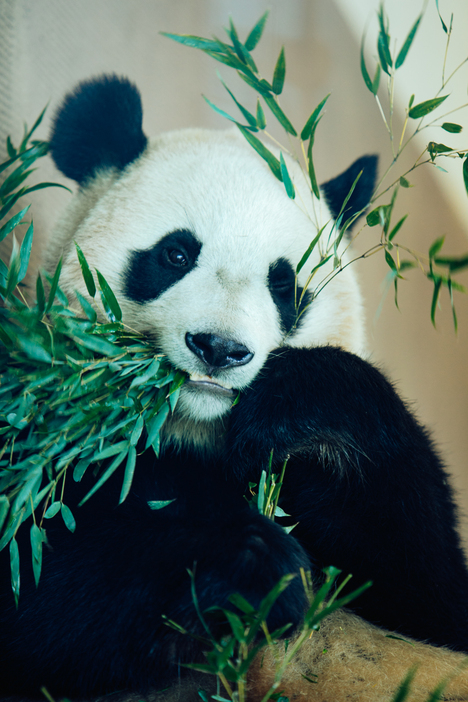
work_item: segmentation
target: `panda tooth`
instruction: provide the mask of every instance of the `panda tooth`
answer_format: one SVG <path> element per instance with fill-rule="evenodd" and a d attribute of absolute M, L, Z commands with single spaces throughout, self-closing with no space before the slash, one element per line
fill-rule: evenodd
<path fill-rule="evenodd" d="M 218 385 L 227 389 L 232 389 L 232 385 L 231 385 L 213 377 L 208 375 L 202 375 L 196 372 L 190 373 L 190 380 L 197 382 L 205 382 L 213 384 Z"/>

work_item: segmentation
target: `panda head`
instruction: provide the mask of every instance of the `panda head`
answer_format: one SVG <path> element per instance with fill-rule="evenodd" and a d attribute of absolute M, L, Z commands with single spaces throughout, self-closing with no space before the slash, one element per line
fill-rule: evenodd
<path fill-rule="evenodd" d="M 68 96 L 56 116 L 51 139 L 51 153 L 59 169 L 82 186 L 55 231 L 45 261 L 50 270 L 63 257 L 61 285 L 71 298 L 76 290 L 87 295 L 73 243 L 78 242 L 92 268 L 100 269 L 118 298 L 126 325 L 144 334 L 178 368 L 188 373 L 189 381 L 183 386 L 176 412 L 170 423 L 174 436 L 201 435 L 226 417 L 239 391 L 247 387 L 260 372 L 270 351 L 283 345 L 309 347 L 333 343 L 360 354 L 365 346 L 360 294 L 352 266 L 339 273 L 315 299 L 310 289 L 304 292 L 298 320 L 298 301 L 312 268 L 320 261 L 320 246 L 316 248 L 295 282 L 295 268 L 322 225 L 329 229 L 359 171 L 364 171 L 347 205 L 347 216 L 366 207 L 373 189 L 376 169 L 375 157 L 362 158 L 345 173 L 324 186 L 321 200 L 313 199 L 302 172 L 294 161 L 288 160 L 288 169 L 295 183 L 297 197 L 293 202 L 265 163 L 236 130 L 219 132 L 195 129 L 166 133 L 149 142 L 143 133 L 141 101 L 137 89 L 125 79 L 109 75 L 82 84 Z M 320 269 L 320 280 L 331 271 L 331 261 Z"/>

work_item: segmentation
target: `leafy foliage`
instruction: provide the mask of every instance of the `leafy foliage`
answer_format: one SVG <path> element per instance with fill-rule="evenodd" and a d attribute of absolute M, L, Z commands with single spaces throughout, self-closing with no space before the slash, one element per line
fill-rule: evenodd
<path fill-rule="evenodd" d="M 124 466 L 120 501 L 124 500 L 130 490 L 138 450 L 151 450 L 159 454 L 161 428 L 170 411 L 174 409 L 185 375 L 171 368 L 164 357 L 156 355 L 149 344 L 122 324 L 119 304 L 103 275 L 96 270 L 97 283 L 78 245 L 77 253 L 86 286 L 91 298 L 99 294 L 106 321 L 98 321 L 96 308 L 77 292 L 78 309 L 71 308 L 59 284 L 61 262 L 52 277 L 36 277 L 36 304 L 28 304 L 20 286 L 28 267 L 34 226 L 30 222 L 20 248 L 14 239 L 9 263 L 0 260 L 0 410 L 0 551 L 9 544 L 13 591 L 17 601 L 20 589 L 20 556 L 16 536 L 19 526 L 33 515 L 30 531 L 34 576 L 39 581 L 42 559 L 42 546 L 46 541 L 45 520 L 60 517 L 71 532 L 75 529 L 75 518 L 66 502 L 65 482 L 69 471 L 78 483 L 89 468 L 97 480 L 82 502 L 88 500 L 120 466 Z M 22 185 L 32 163 L 47 153 L 46 142 L 27 142 L 42 118 L 43 112 L 32 130 L 26 133 L 20 148 L 16 150 L 8 139 L 9 159 L 0 169 L 20 161 L 20 165 L 7 177 L 0 188 L 2 211 L 5 215 L 23 194 L 55 184 L 43 183 L 27 188 Z M 14 233 L 28 211 L 27 206 L 9 219 L 0 229 L 4 236 Z"/>
<path fill-rule="evenodd" d="M 453 314 L 454 328 L 458 329 L 453 295 L 454 291 L 466 292 L 465 288 L 453 279 L 453 275 L 468 267 L 468 256 L 464 255 L 450 260 L 432 255 L 433 245 L 426 256 L 395 240 L 406 219 L 406 215 L 393 225 L 391 219 L 399 189 L 412 187 L 406 176 L 424 164 L 439 167 L 436 162 L 440 157 L 463 158 L 463 178 L 468 193 L 468 150 L 452 148 L 443 144 L 429 142 L 425 151 L 411 167 L 397 176 L 389 186 L 381 187 L 384 180 L 395 168 L 403 152 L 416 135 L 429 126 L 438 126 L 445 131 L 454 134 L 462 131 L 461 125 L 452 122 L 426 121 L 427 116 L 437 111 L 449 95 L 441 95 L 454 74 L 468 62 L 468 58 L 445 80 L 445 66 L 453 25 L 453 15 L 449 27 L 442 21 L 437 0 L 436 5 L 447 42 L 442 77 L 442 85 L 433 98 L 414 104 L 414 94 L 409 100 L 404 124 L 399 140 L 395 137 L 393 121 L 393 98 L 396 73 L 404 64 L 418 32 L 424 13 L 419 14 L 398 51 L 390 33 L 390 23 L 382 3 L 378 10 L 377 59 L 373 79 L 368 70 L 365 57 L 365 36 L 361 44 L 360 67 L 364 83 L 375 98 L 389 135 L 394 157 L 378 184 L 370 204 L 374 206 L 366 221 L 368 226 L 378 226 L 381 232 L 379 241 L 364 253 L 349 261 L 342 259 L 350 246 L 342 238 L 364 210 L 345 221 L 340 215 L 330 230 L 326 222 L 314 221 L 318 234 L 313 240 L 296 270 L 297 275 L 315 250 L 319 251 L 319 261 L 312 268 L 300 297 L 296 301 L 296 322 L 307 307 L 301 305 L 306 290 L 312 288 L 313 300 L 339 272 L 359 259 L 366 258 L 381 251 L 389 268 L 387 282 L 395 287 L 395 302 L 398 307 L 398 283 L 411 268 L 420 269 L 433 286 L 433 291 L 430 312 L 433 324 L 441 290 L 445 288 L 448 292 Z M 325 97 L 313 111 L 301 131 L 296 129 L 281 107 L 279 100 L 285 86 L 286 72 L 286 57 L 282 46 L 270 82 L 261 75 L 251 53 L 260 40 L 267 18 L 265 13 L 242 44 L 232 20 L 226 31 L 231 44 L 215 38 L 211 40 L 191 35 L 162 34 L 185 45 L 198 49 L 235 70 L 240 78 L 257 93 L 257 109 L 255 114 L 242 105 L 223 81 L 224 86 L 247 122 L 243 124 L 205 98 L 207 102 L 217 113 L 235 123 L 248 142 L 266 162 L 277 179 L 283 182 L 288 197 L 295 199 L 295 185 L 287 166 L 286 154 L 301 165 L 313 197 L 321 199 L 313 156 L 315 133 L 329 95 Z M 275 143 L 268 133 L 262 100 L 284 130 L 288 141 L 288 148 L 280 147 L 279 155 L 251 132 L 261 132 Z M 379 97 L 382 76 L 386 76 L 388 101 L 387 115 Z M 411 134 L 406 136 L 411 121 L 419 121 Z M 388 204 L 378 204 L 387 193 L 392 194 Z M 332 270 L 323 274 L 325 264 L 332 260 Z"/>

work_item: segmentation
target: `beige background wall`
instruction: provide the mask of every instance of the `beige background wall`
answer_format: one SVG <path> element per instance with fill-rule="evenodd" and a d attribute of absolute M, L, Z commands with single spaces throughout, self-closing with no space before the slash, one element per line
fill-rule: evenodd
<path fill-rule="evenodd" d="M 271 10 L 266 35 L 257 51 L 260 65 L 269 76 L 282 44 L 286 46 L 288 72 L 283 106 L 296 123 L 301 126 L 317 103 L 331 90 L 326 116 L 317 131 L 315 153 L 316 168 L 321 182 L 345 169 L 352 160 L 365 153 L 380 153 L 383 166 L 388 164 L 390 155 L 386 133 L 372 97 L 363 84 L 359 70 L 359 38 L 371 8 L 377 9 L 377 0 L 271 0 L 79 0 L 0 0 L 0 133 L 1 145 L 8 133 L 19 140 L 24 119 L 30 124 L 48 101 L 50 117 L 64 92 L 79 80 L 105 71 L 128 75 L 141 87 L 145 109 L 145 129 L 148 134 L 191 125 L 223 128 L 227 125 L 207 107 L 201 97 L 202 92 L 226 109 L 233 109 L 215 74 L 217 68 L 247 105 L 254 106 L 253 96 L 226 68 L 197 52 L 172 43 L 158 34 L 160 30 L 220 36 L 230 13 L 243 36 L 268 6 Z M 415 271 L 401 287 L 399 312 L 394 308 L 391 291 L 377 320 L 375 316 L 381 300 L 381 285 L 388 268 L 375 258 L 359 264 L 366 300 L 371 355 L 397 383 L 402 394 L 411 401 L 420 418 L 430 427 L 450 468 L 463 510 L 468 514 L 468 297 L 458 297 L 459 334 L 453 334 L 449 301 L 443 296 L 435 331 L 430 322 L 431 286 Z M 443 173 L 421 171 L 411 179 L 416 187 L 401 194 L 398 211 L 411 214 L 401 236 L 409 246 L 425 252 L 436 237 L 447 233 L 447 250 L 452 253 L 468 250 L 467 202 L 451 198 L 452 185 L 442 185 Z M 36 230 L 36 265 L 54 219 L 69 197 L 64 191 L 47 191 L 33 202 Z M 394 0 L 386 5 L 401 42 L 421 7 L 417 0 Z M 421 93 L 428 65 L 423 56 L 409 67 L 397 100 L 404 99 L 407 87 L 422 100 L 432 96 Z M 445 38 L 437 26 L 434 3 L 430 3 L 427 25 L 431 33 L 426 37 L 423 24 L 419 41 L 442 59 Z M 463 5 L 466 0 L 448 0 L 440 5 L 445 15 Z M 60 179 L 49 162 L 38 175 L 38 179 Z M 462 9 L 456 31 L 466 37 L 466 15 Z M 366 242 L 373 243 L 376 230 L 367 231 Z M 466 113 L 459 113 L 456 120 L 468 125 Z M 47 120 L 39 136 L 48 137 Z M 454 177 L 461 178 L 461 161 Z M 409 25 L 402 13 L 410 11 Z M 466 86 L 460 98 L 466 100 Z"/>

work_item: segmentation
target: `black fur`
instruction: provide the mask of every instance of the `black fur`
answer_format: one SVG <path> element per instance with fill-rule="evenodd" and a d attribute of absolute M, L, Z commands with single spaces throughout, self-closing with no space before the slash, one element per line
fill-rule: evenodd
<path fill-rule="evenodd" d="M 358 158 L 345 172 L 321 185 L 321 188 L 328 206 L 334 219 L 338 219 L 344 203 L 356 179 L 361 171 L 363 171 L 344 209 L 342 224 L 353 216 L 366 209 L 374 191 L 377 172 L 378 158 L 375 154 Z"/>
<path fill-rule="evenodd" d="M 294 270 L 290 262 L 282 257 L 269 266 L 268 283 L 270 293 L 279 313 L 281 326 L 284 334 L 289 333 L 296 322 L 299 328 L 303 317 L 298 315 L 312 300 L 312 293 L 309 289 L 304 293 L 300 307 L 299 302 L 304 288 L 299 287 L 295 291 L 295 284 L 296 280 Z"/>
<path fill-rule="evenodd" d="M 193 233 L 187 230 L 178 230 L 168 234 L 160 240 L 151 248 L 132 252 L 124 274 L 125 294 L 129 299 L 141 304 L 157 299 L 160 295 L 190 272 L 196 264 L 201 248 L 201 244 L 196 238 Z"/>
<path fill-rule="evenodd" d="M 105 75 L 98 78 L 83 82 L 71 93 L 66 97 L 55 118 L 50 141 L 51 154 L 58 168 L 68 177 L 82 184 L 95 174 L 97 170 L 114 166 L 120 170 L 133 161 L 146 149 L 147 139 L 142 130 L 142 108 L 140 95 L 137 88 L 126 78 Z"/>
<path fill-rule="evenodd" d="M 332 564 L 354 574 L 355 586 L 371 578 L 375 585 L 354 604 L 355 610 L 370 620 L 412 636 L 468 651 L 467 573 L 457 534 L 454 506 L 446 475 L 425 433 L 381 373 L 369 363 L 337 348 L 281 349 L 272 354 L 263 371 L 232 410 L 225 455 L 206 460 L 189 453 L 167 453 L 158 460 L 148 452 L 139 459 L 132 491 L 124 504 L 117 507 L 121 477 L 117 475 L 77 512 L 77 532 L 72 536 L 57 517 L 47 526 L 50 548 L 45 552 L 42 578 L 36 591 L 27 553 L 28 529 L 21 528 L 22 588 L 18 612 L 10 590 L 8 556 L 3 551 L 0 603 L 0 676 L 2 691 L 32 693 L 45 684 L 52 694 L 83 695 L 122 689 L 144 690 L 152 686 L 160 687 L 177 672 L 177 663 L 201 657 L 200 645 L 164 626 L 161 613 L 201 634 L 185 569 L 196 561 L 196 586 L 201 609 L 217 603 L 225 606 L 229 594 L 237 590 L 255 605 L 281 576 L 313 563 L 312 577 L 319 583 L 321 567 Z M 243 497 L 249 480 L 256 483 L 273 447 L 276 467 L 290 453 L 281 505 L 298 525 L 290 535 L 248 507 Z M 271 614 L 270 626 L 300 621 L 305 603 L 299 577 L 294 580 Z M 76 502 L 89 485 L 75 485 L 67 480 L 67 499 Z M 175 500 L 161 511 L 151 511 L 148 500 Z"/>

